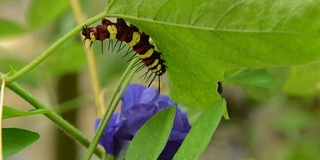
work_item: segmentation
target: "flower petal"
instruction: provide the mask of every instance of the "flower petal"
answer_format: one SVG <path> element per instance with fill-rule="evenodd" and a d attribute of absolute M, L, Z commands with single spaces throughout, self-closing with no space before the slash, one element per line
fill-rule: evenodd
<path fill-rule="evenodd" d="M 157 108 L 152 105 L 148 104 L 142 104 L 138 105 L 135 105 L 128 110 L 124 113 L 123 113 L 126 118 L 123 122 L 123 124 L 119 129 L 117 132 L 117 136 L 121 136 L 123 139 L 126 138 L 132 138 L 133 136 L 143 124 L 155 114 L 157 113 Z"/>
<path fill-rule="evenodd" d="M 146 88 L 145 86 L 134 84 L 130 84 L 126 90 L 122 98 L 122 105 L 121 112 L 112 116 L 109 123 L 106 128 L 104 132 L 100 141 L 100 144 L 102 144 L 108 153 L 113 155 L 117 158 L 122 156 L 118 154 L 124 154 L 125 150 L 126 150 L 128 145 L 142 125 L 149 119 L 154 115 L 164 109 L 168 108 L 172 106 L 176 106 L 177 110 L 172 129 L 167 143 L 159 158 L 160 159 L 172 159 L 175 153 L 178 149 L 189 131 L 191 127 L 188 122 L 187 114 L 183 112 L 178 108 L 176 103 L 170 100 L 169 96 L 163 96 L 158 93 L 157 89 L 153 88 Z M 95 126 L 99 123 L 98 119 Z"/>
<path fill-rule="evenodd" d="M 116 131 L 118 125 L 121 125 L 116 123 L 118 116 L 118 114 L 113 114 L 100 139 L 99 144 L 101 144 L 105 149 L 107 153 L 114 155 L 114 137 L 115 129 Z M 101 119 L 96 119 L 95 126 L 95 128 L 96 130 L 99 124 Z"/>
<path fill-rule="evenodd" d="M 157 89 L 155 88 L 148 88 L 144 90 L 141 95 L 139 101 L 139 103 L 151 103 L 149 102 L 157 101 L 158 97 L 159 99 L 159 94 Z"/>
<path fill-rule="evenodd" d="M 121 110 L 124 111 L 130 109 L 133 105 L 138 104 L 142 93 L 146 88 L 145 86 L 136 84 L 132 84 L 128 86 L 121 99 L 122 101 L 122 106 Z"/>

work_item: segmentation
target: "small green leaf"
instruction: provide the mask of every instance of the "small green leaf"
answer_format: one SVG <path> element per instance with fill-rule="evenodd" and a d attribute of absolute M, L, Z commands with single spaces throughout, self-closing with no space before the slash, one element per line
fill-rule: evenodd
<path fill-rule="evenodd" d="M 241 85 L 241 86 L 248 96 L 255 99 L 262 100 L 270 98 L 274 96 L 282 90 L 285 83 L 287 79 L 289 72 L 289 67 L 280 67 L 276 68 L 268 69 L 267 70 L 266 72 L 273 76 L 274 80 L 272 83 L 269 83 L 269 87 L 266 82 L 265 85 L 262 85 L 263 83 L 257 82 L 261 84 L 260 86 L 256 85 L 257 86 Z M 260 80 L 256 79 L 257 81 L 261 81 L 263 82 L 263 80 Z M 262 78 L 265 76 L 261 77 Z"/>
<path fill-rule="evenodd" d="M 25 32 L 25 29 L 20 25 L 12 21 L 7 20 L 3 19 L 0 19 L 0 38 L 7 37 L 15 35 L 21 34 Z"/>
<path fill-rule="evenodd" d="M 17 109 L 6 106 L 4 106 L 3 109 L 3 114 L 2 119 L 12 118 L 13 117 L 26 116 L 38 114 L 42 114 L 51 112 L 51 110 L 47 109 L 34 109 L 26 111 L 18 110 Z"/>
<path fill-rule="evenodd" d="M 275 84 L 277 80 L 275 76 L 264 69 L 260 69 L 254 70 L 250 69 L 248 70 L 244 70 L 238 74 L 228 79 L 230 82 L 241 85 L 248 86 L 259 87 L 268 88 Z"/>
<path fill-rule="evenodd" d="M 126 158 L 124 159 L 130 160 L 153 159 L 157 159 L 160 154 L 165 146 L 166 144 L 171 131 L 174 120 L 176 109 L 175 107 L 170 107 L 172 108 L 166 109 L 158 113 L 148 120 L 139 130 L 133 139 L 127 151 Z"/>
<path fill-rule="evenodd" d="M 55 20 L 60 16 L 61 16 L 66 9 L 68 9 L 69 2 L 67 1 L 61 0 L 63 1 L 51 1 L 37 0 L 33 0 L 30 7 L 28 11 L 27 17 L 30 24 L 33 28 L 38 27 L 40 27 L 49 23 Z"/>
<path fill-rule="evenodd" d="M 3 154 L 4 158 L 6 158 L 20 151 L 36 141 L 40 137 L 38 133 L 22 129 L 16 128 L 2 128 Z"/>
<path fill-rule="evenodd" d="M 225 110 L 226 106 L 226 104 L 224 100 L 219 100 L 212 105 L 207 108 L 199 117 L 195 123 L 193 125 L 190 131 L 177 152 L 174 157 L 175 160 L 190 159 L 197 159 L 206 148 L 210 142 L 211 139 L 213 134 L 216 129 Z"/>

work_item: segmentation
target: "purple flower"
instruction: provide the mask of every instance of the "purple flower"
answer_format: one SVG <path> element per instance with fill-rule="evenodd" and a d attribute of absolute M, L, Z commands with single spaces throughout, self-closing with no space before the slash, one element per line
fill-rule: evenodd
<path fill-rule="evenodd" d="M 99 142 L 105 149 L 107 153 L 114 155 L 116 157 L 121 156 L 126 149 L 136 133 L 139 129 L 147 120 L 160 111 L 164 109 L 168 108 L 172 106 L 176 106 L 177 112 L 174 121 L 173 127 L 170 134 L 168 141 L 164 149 L 160 155 L 158 159 L 172 159 L 172 158 L 180 146 L 189 131 L 191 127 L 188 122 L 187 115 L 178 108 L 176 103 L 170 100 L 168 96 L 163 96 L 158 93 L 157 89 L 153 88 L 146 88 L 145 86 L 134 84 L 130 84 L 126 90 L 122 98 L 122 105 L 120 113 L 114 113 L 109 122 Z M 98 118 L 94 126 L 97 127 L 100 121 Z"/>

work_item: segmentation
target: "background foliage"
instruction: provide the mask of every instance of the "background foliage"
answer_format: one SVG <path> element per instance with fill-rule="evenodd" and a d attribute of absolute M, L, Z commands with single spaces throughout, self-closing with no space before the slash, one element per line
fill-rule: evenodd
<path fill-rule="evenodd" d="M 182 3 L 178 0 L 156 1 L 157 0 L 141 1 L 110 0 L 106 2 L 96 1 L 80 1 L 80 5 L 87 17 L 92 17 L 102 12 L 105 16 L 123 18 L 151 36 L 157 47 L 162 53 L 168 67 L 167 80 L 163 79 L 168 85 L 171 98 L 184 105 L 189 114 L 191 123 L 197 124 L 196 119 L 200 113 L 218 101 L 221 107 L 225 106 L 216 90 L 218 81 L 222 81 L 225 89 L 222 97 L 226 99 L 231 120 L 222 122 L 213 139 L 214 145 L 209 147 L 203 158 L 213 153 L 217 159 L 236 159 L 248 157 L 259 159 L 318 159 L 320 143 L 317 139 L 319 132 L 320 55 L 319 51 L 320 45 L 320 1 L 291 0 L 228 0 L 204 0 L 198 1 L 186 0 Z M 80 33 L 82 24 L 77 24 L 76 19 L 80 17 L 77 13 L 74 1 L 53 2 L 40 0 L 16 1 L 1 1 L 1 8 L 4 14 L 0 16 L 0 71 L 9 77 L 28 64 L 64 35 L 69 34 L 73 37 L 66 42 L 49 57 L 33 70 L 16 81 L 30 89 L 32 94 L 40 90 L 45 98 L 40 99 L 50 106 L 57 106 L 68 114 L 63 117 L 76 126 L 77 117 L 69 118 L 79 114 L 75 108 L 86 105 L 95 106 L 92 102 L 95 97 L 90 93 L 89 72 L 86 68 L 88 58 L 77 34 L 70 34 L 71 30 L 77 26 L 75 33 Z M 100 43 L 94 44 L 95 56 L 98 72 L 99 88 L 114 86 L 125 67 L 126 63 L 118 54 L 100 54 Z M 8 117 L 36 114 L 49 114 L 45 108 L 23 112 L 19 111 L 6 112 Z M 217 112 L 212 119 L 208 117 L 204 122 L 218 123 L 223 112 Z M 9 94 L 5 105 L 15 108 L 19 108 Z M 33 135 L 34 139 L 25 143 L 31 143 L 38 138 Z M 91 24 L 99 19 L 86 22 Z M 75 88 L 65 88 L 72 84 Z M 82 114 L 79 119 L 88 116 Z M 23 111 L 31 106 L 24 106 Z M 136 79 L 135 82 L 145 83 Z M 62 157 L 68 158 L 61 152 Z"/>

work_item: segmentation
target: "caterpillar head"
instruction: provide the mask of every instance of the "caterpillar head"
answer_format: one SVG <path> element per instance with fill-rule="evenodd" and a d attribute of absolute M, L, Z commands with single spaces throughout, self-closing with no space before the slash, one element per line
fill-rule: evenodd
<path fill-rule="evenodd" d="M 94 33 L 94 29 L 89 27 L 89 28 L 85 25 L 84 24 L 82 31 L 82 35 L 84 36 L 83 43 L 82 41 L 83 45 L 88 38 L 90 41 L 90 45 L 88 46 L 88 50 L 90 50 L 94 41 L 96 40 Z"/>
<path fill-rule="evenodd" d="M 95 29 L 91 27 L 86 27 L 88 26 L 84 25 L 82 30 L 82 34 L 85 38 L 84 37 L 84 42 L 87 38 L 88 39 L 92 42 L 94 42 L 96 39 L 95 33 Z"/>
<path fill-rule="evenodd" d="M 88 28 L 85 24 L 82 29 L 82 34 L 85 38 L 86 39 L 90 39 L 90 34 L 91 30 L 92 29 Z"/>

